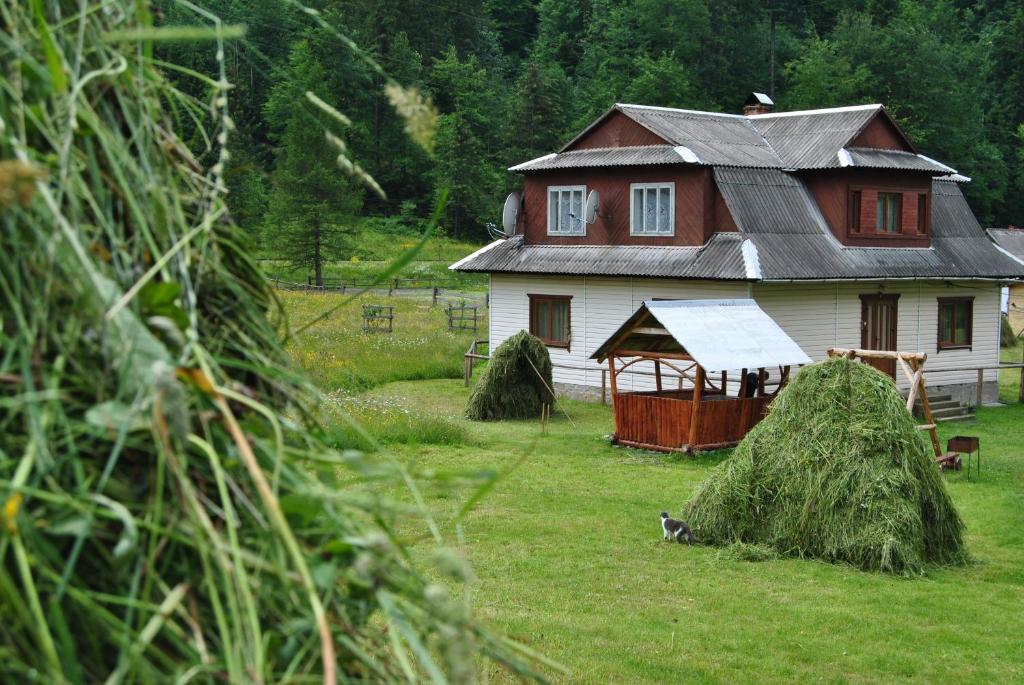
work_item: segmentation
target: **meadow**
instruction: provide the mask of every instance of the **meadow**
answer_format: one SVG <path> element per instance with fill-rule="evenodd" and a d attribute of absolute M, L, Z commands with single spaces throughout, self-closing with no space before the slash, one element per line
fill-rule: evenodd
<path fill-rule="evenodd" d="M 349 283 L 366 284 L 389 272 L 389 267 L 397 255 L 416 247 L 420 240 L 419 228 L 405 228 L 383 220 L 364 219 L 353 231 L 351 256 L 348 260 L 327 262 L 324 267 L 325 279 Z M 486 274 L 472 274 L 449 271 L 447 266 L 482 246 L 441 235 L 430 236 L 418 252 L 414 260 L 390 278 L 417 279 L 446 288 L 482 292 L 486 289 L 487 278 Z M 268 278 L 305 284 L 311 272 L 307 267 L 294 265 L 278 259 L 265 258 L 260 260 L 260 267 Z"/>
<path fill-rule="evenodd" d="M 428 308 L 408 302 L 405 311 L 419 313 L 420 339 L 407 343 L 363 339 L 335 317 L 293 342 L 293 353 L 327 391 L 338 378 L 355 400 L 338 408 L 351 410 L 416 478 L 434 520 L 447 537 L 459 540 L 475 571 L 473 606 L 490 624 L 563 664 L 566 672 L 551 671 L 552 681 L 574 683 L 787 682 L 793 681 L 858 682 L 1009 682 L 1024 679 L 1024 529 L 1024 404 L 981 409 L 974 420 L 940 425 L 941 441 L 956 433 L 982 437 L 982 478 L 968 481 L 965 471 L 944 475 L 952 496 L 967 526 L 967 544 L 974 561 L 966 567 L 932 569 L 923 577 L 908 578 L 862 572 L 850 567 L 796 559 L 742 560 L 718 548 L 662 543 L 657 513 L 663 510 L 678 513 L 699 482 L 730 453 L 727 449 L 688 458 L 611 447 L 606 439 L 612 428 L 610 407 L 564 400 L 544 433 L 537 421 L 470 422 L 461 417 L 468 393 L 460 381 L 462 340 L 450 340 Z M 407 491 L 386 489 L 409 502 L 409 510 L 395 513 L 398 530 L 424 556 L 431 548 L 426 526 L 416 517 Z M 285 298 L 290 310 L 310 315 L 323 298 L 296 295 Z M 1015 399 L 1019 372 L 1004 370 L 1001 383 L 1003 400 Z M 467 512 L 462 509 L 484 485 L 489 491 Z M 1004 350 L 1005 361 L 1020 360 L 1020 347 Z M 492 678 L 503 683 L 504 674 L 493 668 Z M 398 429 L 394 412 L 406 417 Z"/>

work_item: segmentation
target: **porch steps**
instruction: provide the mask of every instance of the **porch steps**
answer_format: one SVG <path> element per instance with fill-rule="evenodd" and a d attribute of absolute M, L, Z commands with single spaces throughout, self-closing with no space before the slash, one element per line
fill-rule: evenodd
<path fill-rule="evenodd" d="M 929 400 L 934 420 L 938 422 L 957 421 L 972 418 L 973 414 L 969 407 L 963 405 L 959 402 L 953 400 L 951 395 L 947 394 L 929 395 Z M 923 414 L 920 401 L 915 401 L 914 415 L 921 418 Z"/>

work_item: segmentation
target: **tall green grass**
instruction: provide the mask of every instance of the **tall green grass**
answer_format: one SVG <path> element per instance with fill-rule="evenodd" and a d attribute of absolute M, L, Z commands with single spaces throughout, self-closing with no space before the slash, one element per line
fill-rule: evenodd
<path fill-rule="evenodd" d="M 444 547 L 441 533 L 423 506 L 416 509 L 421 531 L 437 549 L 431 560 L 415 564 L 383 517 L 390 505 L 348 487 L 368 471 L 405 483 L 416 503 L 419 490 L 400 466 L 331 448 L 314 419 L 322 395 L 289 361 L 265 315 L 276 308 L 262 274 L 226 213 L 224 175 L 232 126 L 224 57 L 226 30 L 214 16 L 186 0 L 204 26 L 186 31 L 154 27 L 148 4 L 114 0 L 61 3 L 33 0 L 0 5 L 8 67 L 0 76 L 0 243 L 0 629 L 0 682 L 131 682 L 474 682 L 481 655 L 517 671 L 529 671 L 528 651 L 482 629 L 471 617 L 465 584 L 471 575 L 459 555 Z M 207 39 L 218 58 L 218 74 L 189 73 L 207 88 L 207 99 L 195 100 L 176 89 L 165 74 L 175 66 L 154 60 L 154 40 Z M 203 149 L 188 149 L 177 131 L 197 128 Z"/>

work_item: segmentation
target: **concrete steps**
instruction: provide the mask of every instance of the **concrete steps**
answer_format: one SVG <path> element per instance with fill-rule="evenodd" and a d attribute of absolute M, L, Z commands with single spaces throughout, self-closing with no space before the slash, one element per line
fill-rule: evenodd
<path fill-rule="evenodd" d="M 958 421 L 968 419 L 974 417 L 970 408 L 953 399 L 951 395 L 947 394 L 929 395 L 929 401 L 933 417 L 936 422 Z M 914 415 L 918 417 L 923 417 L 923 411 L 919 400 L 915 402 Z"/>

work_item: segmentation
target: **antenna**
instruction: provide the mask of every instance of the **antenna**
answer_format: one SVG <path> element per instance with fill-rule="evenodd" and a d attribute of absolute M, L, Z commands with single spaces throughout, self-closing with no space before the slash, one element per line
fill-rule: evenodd
<path fill-rule="evenodd" d="M 521 205 L 521 194 L 518 192 L 512 192 L 507 197 L 505 201 L 502 213 L 502 224 L 504 231 L 503 237 L 510 237 L 514 235 Z"/>
<path fill-rule="evenodd" d="M 584 215 L 587 224 L 592 224 L 596 220 L 599 211 L 600 197 L 598 190 L 591 190 L 587 197 Z"/>

